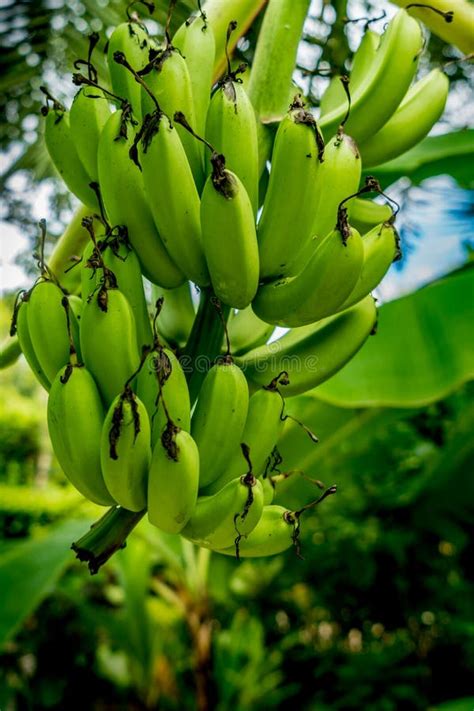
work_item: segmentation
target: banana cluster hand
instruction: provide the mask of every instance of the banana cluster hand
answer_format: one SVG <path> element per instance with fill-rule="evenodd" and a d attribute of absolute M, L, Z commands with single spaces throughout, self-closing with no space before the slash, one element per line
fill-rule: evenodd
<path fill-rule="evenodd" d="M 168 21 L 163 42 L 156 41 L 134 13 L 111 33 L 107 51 L 108 77 L 100 77 L 93 64 L 93 51 L 100 38 L 93 34 L 87 59 L 78 60 L 73 80 L 79 89 L 69 111 L 45 90 L 45 140 L 51 159 L 66 184 L 91 213 L 82 222 L 90 237 L 79 261 L 78 293 L 68 294 L 41 259 L 41 277 L 17 301 L 12 329 L 36 378 L 49 391 L 48 420 L 50 435 L 58 461 L 72 484 L 91 501 L 137 512 L 147 510 L 151 524 L 229 556 L 274 555 L 297 543 L 301 511 L 293 512 L 273 501 L 277 479 L 270 474 L 281 462 L 277 446 L 287 418 L 285 397 L 310 391 L 344 366 L 375 329 L 376 311 L 372 293 L 400 252 L 391 207 L 361 197 L 381 190 L 373 177 L 360 187 L 363 168 L 376 166 L 409 149 L 428 133 L 445 108 L 448 80 L 437 68 L 412 85 L 422 47 L 421 26 L 403 9 L 395 15 L 381 36 L 368 29 L 354 57 L 349 79 L 334 77 L 322 99 L 319 119 L 297 93 L 275 132 L 261 126 L 254 76 L 251 102 L 242 77 L 246 66 L 232 66 L 228 55 L 226 73 L 212 87 L 217 48 L 228 42 L 236 23 L 230 23 L 226 37 L 217 36 L 199 3 L 199 11 L 170 36 Z M 205 337 L 198 330 L 211 322 L 200 311 L 208 294 L 227 337 L 222 345 L 221 330 L 197 396 L 187 358 L 191 352 L 195 369 Z M 276 325 L 291 329 L 269 344 Z M 158 306 L 152 322 L 149 314 L 150 292 Z M 196 312 L 197 294 L 204 295 Z"/>

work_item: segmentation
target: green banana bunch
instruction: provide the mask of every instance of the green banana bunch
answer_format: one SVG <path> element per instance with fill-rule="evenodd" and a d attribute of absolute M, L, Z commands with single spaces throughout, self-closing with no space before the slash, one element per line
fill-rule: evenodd
<path fill-rule="evenodd" d="M 90 186 L 90 179 L 79 157 L 71 130 L 69 113 L 58 101 L 53 101 L 52 107 L 44 107 L 42 112 L 45 117 L 44 134 L 46 147 L 53 164 L 69 190 L 83 203 L 92 210 L 99 211 L 99 206 L 96 193 Z"/>
<path fill-rule="evenodd" d="M 47 414 L 49 434 L 55 455 L 66 476 L 79 492 L 95 503 L 106 506 L 116 504 L 105 484 L 100 465 L 101 435 L 104 416 L 103 407 L 98 389 L 92 376 L 86 368 L 70 363 L 58 372 L 51 386 L 48 401 Z"/>
<path fill-rule="evenodd" d="M 274 326 L 263 321 L 257 317 L 253 311 L 251 305 L 244 309 L 235 313 L 231 312 L 227 326 L 229 339 L 231 346 L 232 353 L 237 355 L 257 347 L 267 342 L 274 330 Z"/>
<path fill-rule="evenodd" d="M 248 411 L 249 399 L 248 385 L 244 374 L 228 355 L 217 362 L 208 372 L 203 382 L 192 418 L 191 433 L 198 447 L 200 460 L 200 474 L 199 487 L 205 487 L 215 481 L 225 469 L 229 458 L 239 445 L 243 433 Z"/>
<path fill-rule="evenodd" d="M 239 543 L 238 557 L 257 557 L 275 555 L 284 551 L 294 545 L 295 528 L 290 511 L 279 505 L 265 505 L 260 519 L 256 526 L 250 534 Z M 217 551 L 222 554 L 235 557 L 236 553 L 235 545 Z"/>
<path fill-rule="evenodd" d="M 186 343 L 192 328 L 195 316 L 195 309 L 193 304 L 189 282 L 186 282 L 178 288 L 168 290 L 154 285 L 152 287 L 152 299 L 155 303 L 159 298 L 163 298 L 163 305 L 159 314 L 156 320 L 156 325 L 159 333 L 166 342 L 174 346 L 183 347 Z"/>
<path fill-rule="evenodd" d="M 185 432 L 191 432 L 191 407 L 189 393 L 185 375 L 178 359 L 172 351 L 155 343 L 153 350 L 148 354 L 137 376 L 136 389 L 139 398 L 143 402 L 148 413 L 151 424 L 151 441 L 153 447 L 158 442 L 169 419 Z"/>
<path fill-rule="evenodd" d="M 125 295 L 117 288 L 114 275 L 102 266 L 103 275 L 100 287 L 84 304 L 81 321 L 80 336 L 81 351 L 86 366 L 96 380 L 105 403 L 109 406 L 117 395 L 122 391 L 130 378 L 137 370 L 140 360 L 137 341 L 135 318 L 131 307 Z"/>
<path fill-rule="evenodd" d="M 449 79 L 440 69 L 434 69 L 411 87 L 395 112 L 379 131 L 360 144 L 360 151 L 365 169 L 388 161 L 409 150 L 425 137 L 441 116 L 445 107 L 449 89 Z"/>
<path fill-rule="evenodd" d="M 199 545 L 217 550 L 235 545 L 237 550 L 243 537 L 247 536 L 256 526 L 262 514 L 263 508 L 263 491 L 261 482 L 250 473 L 227 483 L 221 490 L 211 496 L 202 496 L 198 498 L 195 508 L 188 522 L 181 532 L 184 537 Z"/>
<path fill-rule="evenodd" d="M 69 114 L 71 136 L 77 152 L 90 180 L 94 182 L 98 182 L 97 152 L 101 133 L 111 114 L 108 101 L 103 91 L 94 87 L 86 86 L 78 91 L 73 101 Z"/>
<path fill-rule="evenodd" d="M 259 261 L 256 231 L 253 209 L 249 197 L 243 184 L 237 175 L 225 167 L 225 157 L 221 154 L 212 153 L 212 172 L 206 182 L 202 195 L 200 212 L 203 244 L 212 284 L 216 296 L 225 304 L 235 308 L 242 309 L 248 306 L 257 292 L 259 277 Z"/>
<path fill-rule="evenodd" d="M 231 481 L 244 473 L 247 465 L 247 452 L 255 475 L 258 478 L 264 471 L 267 461 L 276 445 L 283 428 L 283 400 L 278 388 L 278 382 L 286 386 L 287 380 L 281 378 L 282 373 L 278 373 L 270 384 L 259 389 L 250 397 L 247 416 L 241 440 L 244 447 L 237 446 L 232 454 L 228 459 L 227 465 L 219 477 L 206 487 L 205 494 L 213 494 L 219 491 Z"/>
<path fill-rule="evenodd" d="M 11 335 L 17 334 L 21 350 L 30 368 L 40 384 L 44 387 L 46 391 L 50 391 L 51 382 L 47 377 L 40 365 L 35 353 L 31 340 L 28 322 L 28 292 L 22 297 L 12 321 Z"/>
<path fill-rule="evenodd" d="M 258 240 L 260 260 L 260 275 L 262 279 L 274 278 L 287 274 L 295 256 L 310 238 L 314 214 L 313 196 L 319 170 L 324 154 L 324 148 L 320 134 L 313 116 L 305 110 L 301 97 L 297 96 L 292 104 L 288 113 L 279 125 L 273 149 L 270 177 L 262 213 L 258 226 Z"/>
<path fill-rule="evenodd" d="M 313 323 L 338 311 L 357 283 L 362 266 L 364 254 L 361 235 L 347 224 L 340 223 L 318 246 L 307 265 L 299 275 L 273 282 L 260 288 L 253 302 L 253 308 L 258 317 L 267 322 L 282 326 L 297 327 Z"/>
<path fill-rule="evenodd" d="M 363 250 L 363 265 L 357 283 L 343 304 L 341 310 L 346 309 L 360 301 L 374 290 L 382 280 L 392 263 L 401 257 L 398 235 L 393 225 L 389 223 L 384 223 L 375 227 L 362 238 Z"/>
<path fill-rule="evenodd" d="M 186 115 L 187 120 L 192 128 L 196 131 L 197 125 L 190 74 L 185 59 L 177 49 L 167 42 L 163 49 L 150 53 L 151 61 L 140 73 L 144 78 L 149 90 L 159 104 L 161 111 L 168 117 L 169 129 L 174 125 L 188 161 L 197 190 L 201 190 L 204 180 L 203 151 L 201 146 L 183 126 L 172 124 L 172 118 L 176 112 L 181 112 Z M 152 113 L 156 105 L 148 92 L 142 90 L 142 110 L 143 116 Z"/>
<path fill-rule="evenodd" d="M 238 176 L 245 188 L 253 208 L 255 218 L 257 214 L 259 181 L 257 121 L 253 107 L 242 84 L 238 83 L 236 73 L 231 73 L 219 82 L 210 102 L 205 130 L 206 139 L 218 153 L 224 154 L 227 167 Z"/>
<path fill-rule="evenodd" d="M 191 435 L 173 424 L 169 419 L 168 424 L 154 447 L 148 482 L 148 516 L 150 523 L 168 533 L 178 533 L 186 526 L 194 512 L 196 505 L 198 493 L 200 462 L 198 449 Z"/>
<path fill-rule="evenodd" d="M 147 479 L 151 458 L 150 435 L 150 424 L 146 408 L 128 386 L 124 391 L 113 400 L 103 423 L 100 446 L 100 460 L 103 476 L 107 489 L 119 505 L 130 511 L 143 511 L 147 504 Z"/>
<path fill-rule="evenodd" d="M 113 55 L 118 51 L 124 54 L 133 69 L 137 72 L 144 68 L 148 62 L 149 51 L 155 47 L 145 27 L 138 21 L 133 20 L 122 23 L 115 28 L 108 42 L 107 57 L 108 65 L 113 92 L 119 97 L 123 97 L 130 103 L 133 113 L 137 120 L 141 120 L 141 88 L 132 75 L 125 67 L 116 63 Z"/>
<path fill-rule="evenodd" d="M 376 311 L 374 299 L 368 296 L 359 303 L 347 310 L 311 325 L 294 329 L 272 343 L 262 346 L 236 359 L 237 364 L 242 368 L 251 384 L 263 384 L 283 370 L 288 371 L 289 383 L 285 389 L 285 396 L 298 395 L 314 388 L 329 378 L 349 361 L 361 347 L 373 330 L 376 323 Z"/>
<path fill-rule="evenodd" d="M 358 142 L 364 141 L 379 130 L 388 120 L 397 108 L 408 90 L 416 71 L 418 58 L 423 48 L 423 37 L 419 23 L 408 15 L 406 11 L 400 10 L 388 24 L 387 28 L 382 36 L 370 70 L 366 72 L 364 79 L 352 94 L 350 115 L 345 125 L 347 132 Z M 347 110 L 346 103 L 331 111 L 322 117 L 319 124 L 325 138 L 335 134 L 344 118 Z"/>
<path fill-rule="evenodd" d="M 129 153 L 135 138 L 135 121 L 127 106 L 112 114 L 102 132 L 98 149 L 98 165 L 101 194 L 108 217 L 113 225 L 126 225 L 130 242 L 139 259 L 143 273 L 150 281 L 166 288 L 174 288 L 185 282 L 185 277 L 181 270 L 169 255 L 156 229 L 146 194 L 142 174 L 130 158 Z"/>
<path fill-rule="evenodd" d="M 212 28 L 206 20 L 205 14 L 201 13 L 191 17 L 178 29 L 172 40 L 172 45 L 180 51 L 185 60 L 191 82 L 195 115 L 196 131 L 199 135 L 204 135 L 209 104 L 211 87 L 213 83 L 215 52 L 215 38 Z"/>
<path fill-rule="evenodd" d="M 389 222 L 393 216 L 392 209 L 388 203 L 383 204 L 377 203 L 371 200 L 363 199 L 356 197 L 350 200 L 350 223 L 363 235 L 369 231 L 374 227 L 383 223 Z"/>

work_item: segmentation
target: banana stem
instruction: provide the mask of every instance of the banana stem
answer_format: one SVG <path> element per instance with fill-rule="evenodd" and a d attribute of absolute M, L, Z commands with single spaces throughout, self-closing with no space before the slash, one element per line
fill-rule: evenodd
<path fill-rule="evenodd" d="M 188 382 L 191 404 L 196 400 L 203 380 L 214 360 L 220 353 L 224 335 L 224 325 L 230 313 L 230 307 L 220 305 L 220 313 L 216 307 L 215 296 L 212 289 L 201 289 L 201 294 L 199 306 L 188 341 L 180 360 Z"/>
<path fill-rule="evenodd" d="M 96 574 L 104 563 L 118 550 L 124 547 L 126 539 L 133 529 L 137 525 L 144 515 L 146 511 L 132 512 L 120 507 L 112 507 L 95 523 L 91 526 L 90 530 L 71 546 L 79 560 L 87 562 L 91 575 Z"/>

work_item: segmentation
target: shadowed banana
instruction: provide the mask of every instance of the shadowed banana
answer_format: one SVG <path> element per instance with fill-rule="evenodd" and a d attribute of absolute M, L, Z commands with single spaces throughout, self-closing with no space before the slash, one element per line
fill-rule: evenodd
<path fill-rule="evenodd" d="M 389 222 L 393 215 L 393 211 L 389 204 L 382 204 L 366 199 L 362 199 L 357 197 L 350 200 L 350 222 L 363 236 L 374 227 L 383 223 Z"/>
<path fill-rule="evenodd" d="M 266 323 L 257 317 L 254 313 L 250 305 L 244 309 L 235 313 L 231 313 L 227 326 L 230 344 L 232 353 L 238 355 L 246 352 L 267 342 L 274 330 L 274 326 Z"/>
<path fill-rule="evenodd" d="M 280 505 L 265 505 L 260 519 L 253 531 L 245 538 L 241 540 L 239 547 L 239 557 L 257 557 L 275 555 L 284 551 L 294 545 L 294 523 L 288 515 L 292 513 Z M 237 553 L 234 546 L 216 551 L 222 554 L 235 557 Z"/>
<path fill-rule="evenodd" d="M 156 320 L 157 330 L 166 342 L 173 346 L 183 347 L 187 341 L 196 315 L 189 282 L 185 282 L 182 286 L 169 290 L 153 285 L 152 290 L 152 301 L 156 303 L 159 298 L 163 298 L 163 306 Z"/>

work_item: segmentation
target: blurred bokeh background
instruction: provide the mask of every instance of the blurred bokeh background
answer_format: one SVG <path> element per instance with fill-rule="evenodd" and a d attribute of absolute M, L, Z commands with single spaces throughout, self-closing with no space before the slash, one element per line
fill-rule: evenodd
<path fill-rule="evenodd" d="M 288 410 L 319 434 L 317 447 L 294 424 L 288 423 L 281 448 L 283 472 L 297 469 L 328 484 L 338 483 L 339 492 L 302 520 L 300 559 L 292 552 L 271 559 L 237 563 L 157 532 L 143 521 L 125 547 L 93 578 L 69 547 L 102 512 L 71 489 L 58 467 L 48 443 L 44 394 L 22 360 L 0 374 L 0 710 L 25 709 L 274 709 L 396 711 L 471 711 L 474 707 L 474 528 L 474 424 L 472 349 L 473 135 L 466 133 L 472 96 L 472 66 L 462 62 L 447 67 L 452 87 L 447 111 L 432 135 L 451 134 L 437 154 L 413 167 L 402 159 L 381 178 L 401 207 L 398 223 L 404 254 L 380 286 L 381 329 L 367 351 L 327 386 L 288 402 Z M 76 204 L 55 175 L 42 142 L 39 85 L 46 84 L 65 103 L 75 94 L 69 77 L 74 59 L 87 53 L 87 33 L 97 30 L 105 38 L 126 15 L 122 0 L 0 0 L 1 165 L 2 169 L 0 335 L 6 339 L 16 290 L 31 284 L 35 273 L 34 249 L 39 218 L 47 218 L 51 246 L 68 221 Z M 315 107 L 327 82 L 317 71 L 345 66 L 358 44 L 364 22 L 346 24 L 343 19 L 387 15 L 372 26 L 380 31 L 397 8 L 387 2 L 327 2 L 313 1 L 294 77 Z M 282 487 L 278 496 L 289 506 L 315 498 L 315 485 L 296 472 Z M 460 55 L 429 32 L 421 73 Z M 363 392 L 370 363 L 389 354 L 390 383 L 373 379 L 368 397 Z M 168 3 L 162 0 L 147 23 L 152 34 L 162 34 Z M 237 48 L 242 58 L 251 61 L 259 20 Z M 176 26 L 195 8 L 192 0 L 179 0 L 172 22 Z M 412 345 L 404 324 L 417 323 L 418 337 Z M 439 346 L 445 355 L 442 369 L 432 354 Z"/>

